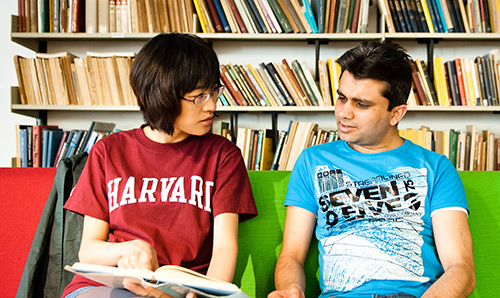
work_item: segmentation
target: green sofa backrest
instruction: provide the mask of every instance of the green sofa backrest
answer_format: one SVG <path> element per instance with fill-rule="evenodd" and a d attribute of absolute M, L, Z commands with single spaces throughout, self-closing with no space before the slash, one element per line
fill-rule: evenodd
<path fill-rule="evenodd" d="M 260 298 L 265 297 L 274 289 L 274 267 L 281 248 L 283 228 L 285 220 L 286 210 L 283 204 L 290 175 L 289 171 L 250 171 L 249 175 L 259 214 L 256 218 L 240 224 L 239 251 L 238 262 L 234 282 L 240 286 L 250 297 Z M 469 221 L 474 243 L 474 249 L 477 284 L 476 288 L 470 297 L 497 297 L 500 290 L 500 210 L 498 206 L 500 202 L 500 172 L 459 172 L 465 188 L 471 213 Z M 319 296 L 318 275 L 318 262 L 317 241 L 313 239 L 305 265 L 306 279 L 306 298 Z"/>

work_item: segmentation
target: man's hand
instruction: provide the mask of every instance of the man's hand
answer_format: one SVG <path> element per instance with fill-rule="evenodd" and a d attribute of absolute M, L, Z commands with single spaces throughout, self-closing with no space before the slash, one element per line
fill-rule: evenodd
<path fill-rule="evenodd" d="M 154 270 L 158 269 L 159 266 L 156 252 L 153 247 L 146 242 L 142 240 L 137 239 L 127 242 L 123 242 L 122 245 L 121 258 L 118 260 L 117 267 L 122 268 L 145 269 Z"/>
<path fill-rule="evenodd" d="M 125 282 L 124 287 L 128 290 L 138 295 L 145 296 L 145 297 L 166 298 L 173 298 L 173 297 L 156 288 L 149 285 L 145 282 L 144 282 L 140 285 L 135 283 L 129 282 Z M 196 298 L 196 295 L 193 293 L 188 293 L 185 298 Z"/>
<path fill-rule="evenodd" d="M 287 289 L 274 291 L 268 295 L 268 298 L 305 298 L 305 295 L 303 289 L 297 284 L 293 284 Z"/>

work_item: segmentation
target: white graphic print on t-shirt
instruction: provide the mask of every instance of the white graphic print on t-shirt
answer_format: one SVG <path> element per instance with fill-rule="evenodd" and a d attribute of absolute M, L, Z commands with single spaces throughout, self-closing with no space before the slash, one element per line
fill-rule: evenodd
<path fill-rule="evenodd" d="M 352 179 L 340 169 L 332 169 L 326 166 L 316 168 L 316 190 L 319 205 L 318 218 L 318 226 L 321 244 L 324 250 L 323 261 L 323 280 L 326 291 L 349 291 L 368 281 L 376 279 L 387 280 L 393 279 L 425 282 L 429 279 L 422 276 L 424 270 L 421 255 L 422 238 L 419 234 L 422 229 L 427 189 L 427 169 L 400 168 L 389 173 L 378 175 L 360 180 Z"/>

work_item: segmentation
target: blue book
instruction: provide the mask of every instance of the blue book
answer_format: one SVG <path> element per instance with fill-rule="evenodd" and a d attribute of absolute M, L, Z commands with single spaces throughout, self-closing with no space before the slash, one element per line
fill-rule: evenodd
<path fill-rule="evenodd" d="M 447 26 L 446 23 L 444 16 L 443 11 L 441 4 L 439 0 L 433 0 L 431 1 L 435 1 L 435 3 L 439 20 L 440 20 L 443 30 L 443 32 L 448 33 L 449 31 Z"/>
<path fill-rule="evenodd" d="M 83 131 L 79 130 L 77 131 L 75 131 L 69 144 L 68 150 L 67 151 L 65 157 L 70 157 L 76 153 L 83 136 Z"/>
<path fill-rule="evenodd" d="M 224 12 L 221 4 L 220 0 L 214 0 L 214 4 L 215 6 L 220 19 L 224 30 L 226 33 L 230 33 L 231 31 L 231 30 Z"/>
<path fill-rule="evenodd" d="M 258 133 L 257 143 L 255 163 L 255 169 L 256 171 L 260 170 L 261 153 L 262 149 L 263 135 L 263 130 L 259 130 Z"/>
<path fill-rule="evenodd" d="M 303 5 L 304 9 L 304 12 L 306 19 L 310 26 L 312 31 L 312 33 L 318 33 L 318 29 L 314 16 L 312 12 L 311 4 L 310 4 L 309 0 L 302 0 Z"/>
<path fill-rule="evenodd" d="M 55 158 L 61 142 L 64 132 L 62 129 L 57 129 L 55 130 L 48 130 L 48 134 L 47 147 L 46 161 L 45 165 L 41 164 L 45 167 L 52 167 L 54 164 Z M 44 155 L 45 157 L 45 152 Z"/>
<path fill-rule="evenodd" d="M 295 105 L 293 100 L 291 96 L 285 86 L 274 67 L 272 63 L 269 63 L 265 66 L 269 73 L 272 79 L 277 87 L 279 91 L 285 99 L 286 103 L 285 105 Z"/>
<path fill-rule="evenodd" d="M 220 99 L 223 107 L 224 106 L 230 106 L 229 102 L 226 100 L 228 99 L 226 99 L 224 94 L 223 93 L 220 97 Z"/>
<path fill-rule="evenodd" d="M 250 0 L 242 0 L 243 5 L 246 6 L 249 15 L 259 34 L 260 33 L 267 33 L 267 29 L 256 6 L 254 2 Z"/>
<path fill-rule="evenodd" d="M 437 11 L 436 4 L 434 0 L 428 0 L 427 2 L 432 22 L 436 33 L 441 33 L 443 32 L 443 28 Z"/>
<path fill-rule="evenodd" d="M 20 163 L 21 167 L 28 167 L 28 146 L 27 148 L 28 140 L 28 136 L 27 129 L 20 129 L 19 132 L 19 136 L 20 156 Z"/>
<path fill-rule="evenodd" d="M 42 142 L 41 140 L 42 148 L 42 159 L 41 167 L 47 167 L 47 161 L 48 143 L 48 136 L 49 130 L 47 129 L 42 129 Z"/>

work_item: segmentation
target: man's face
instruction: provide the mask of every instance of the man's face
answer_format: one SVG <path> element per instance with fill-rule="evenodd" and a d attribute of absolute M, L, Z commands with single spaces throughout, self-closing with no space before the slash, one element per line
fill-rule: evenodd
<path fill-rule="evenodd" d="M 339 138 L 349 143 L 352 148 L 358 151 L 368 153 L 379 152 L 393 149 L 402 144 L 402 140 L 399 136 L 397 130 L 397 124 L 405 114 L 406 110 L 406 105 L 395 107 L 392 111 L 388 111 L 389 100 L 381 95 L 385 87 L 385 83 L 371 79 L 362 79 L 358 80 L 349 72 L 345 71 L 341 78 L 337 92 L 338 96 L 335 106 L 335 113 Z"/>

